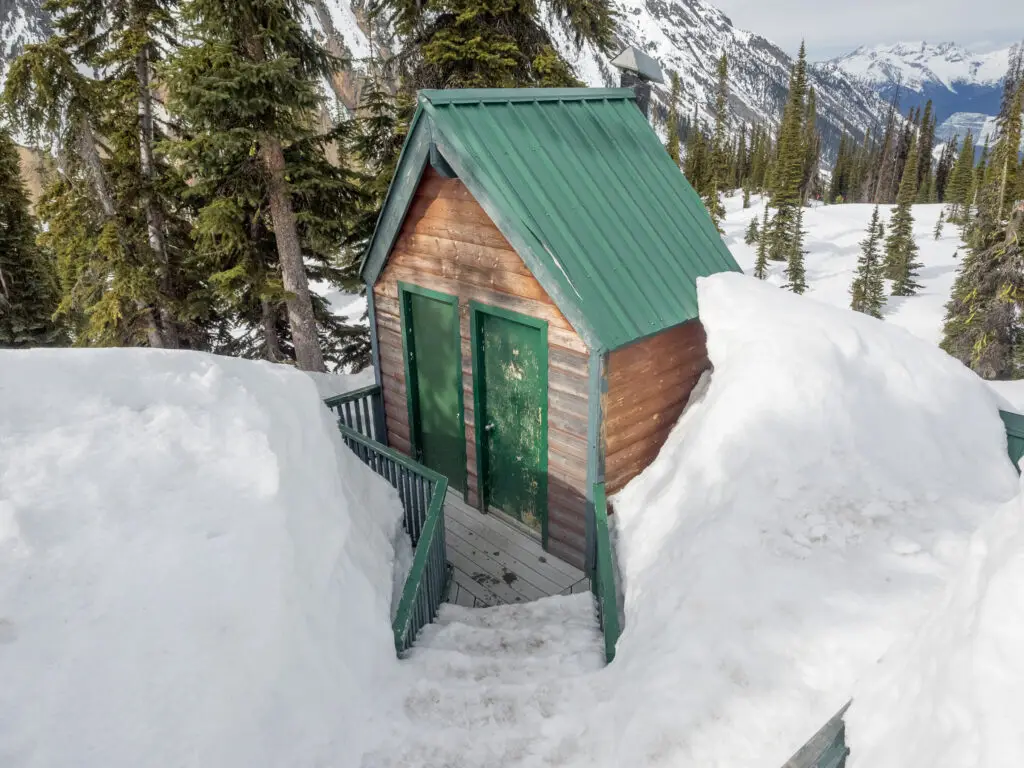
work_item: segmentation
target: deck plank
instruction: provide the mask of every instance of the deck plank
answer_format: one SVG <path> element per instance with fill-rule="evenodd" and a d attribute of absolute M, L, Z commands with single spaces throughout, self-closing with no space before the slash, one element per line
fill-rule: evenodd
<path fill-rule="evenodd" d="M 515 577 L 511 582 L 514 588 L 517 582 L 526 582 L 543 596 L 557 594 L 566 587 L 559 582 L 554 581 L 535 571 L 528 564 L 514 558 L 507 553 L 495 548 L 457 520 L 450 519 L 446 521 L 446 540 L 449 546 L 461 551 L 485 572 L 507 579 L 507 574 L 511 574 Z M 516 590 L 525 595 L 532 590 Z"/>
<path fill-rule="evenodd" d="M 446 502 L 446 538 L 450 561 L 453 567 L 454 593 L 453 600 L 460 605 L 480 604 L 489 605 L 524 602 L 579 589 L 585 574 L 542 548 L 539 542 L 494 515 L 483 514 L 467 505 L 459 493 L 449 493 Z"/>

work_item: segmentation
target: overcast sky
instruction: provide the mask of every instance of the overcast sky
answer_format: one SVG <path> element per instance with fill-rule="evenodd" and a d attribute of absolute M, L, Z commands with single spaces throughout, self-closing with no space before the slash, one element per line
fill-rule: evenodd
<path fill-rule="evenodd" d="M 792 54 L 798 50 L 801 38 L 806 38 L 810 59 L 828 58 L 847 52 L 862 44 L 889 43 L 901 41 L 956 42 L 978 53 L 1007 46 L 1024 37 L 1024 13 L 1021 0 L 908 0 L 709 0 L 728 15 L 736 26 L 768 38 Z"/>

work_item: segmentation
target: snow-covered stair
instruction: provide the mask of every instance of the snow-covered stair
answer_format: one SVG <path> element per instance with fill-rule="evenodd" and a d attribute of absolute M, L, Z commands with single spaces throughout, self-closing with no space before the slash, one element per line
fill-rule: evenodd
<path fill-rule="evenodd" d="M 518 764 L 529 757 L 533 743 L 542 736 L 545 722 L 556 717 L 573 698 L 571 691 L 581 678 L 604 667 L 603 644 L 591 593 L 553 597 L 527 603 L 473 609 L 444 604 L 436 621 L 423 630 L 405 662 L 415 678 L 404 702 L 404 720 L 389 743 L 364 759 L 364 768 L 394 768 L 412 766 L 427 768 L 496 768 Z"/>

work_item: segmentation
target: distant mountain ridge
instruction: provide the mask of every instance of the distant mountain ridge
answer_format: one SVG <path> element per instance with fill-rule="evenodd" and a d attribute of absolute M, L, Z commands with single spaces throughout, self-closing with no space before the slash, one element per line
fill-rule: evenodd
<path fill-rule="evenodd" d="M 953 42 L 934 44 L 915 42 L 888 45 L 862 46 L 852 52 L 821 63 L 823 68 L 842 72 L 873 89 L 887 101 L 898 95 L 901 110 L 923 105 L 931 98 L 939 124 L 962 112 L 991 116 L 998 113 L 1011 49 L 1007 48 L 983 54 L 976 54 Z"/>

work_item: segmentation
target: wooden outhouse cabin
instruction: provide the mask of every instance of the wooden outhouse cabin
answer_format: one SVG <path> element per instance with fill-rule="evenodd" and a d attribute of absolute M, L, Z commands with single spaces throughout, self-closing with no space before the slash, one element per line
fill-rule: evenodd
<path fill-rule="evenodd" d="M 619 490 L 654 459 L 708 362 L 704 332 L 698 318 L 696 278 L 720 271 L 740 271 L 701 203 L 637 107 L 632 89 L 491 89 L 422 91 L 397 171 L 362 266 L 368 296 L 374 360 L 382 392 L 388 444 L 444 475 L 474 509 L 506 515 L 534 531 L 546 550 L 582 568 L 588 552 L 588 507 L 595 483 L 605 482 L 608 494 Z"/>

